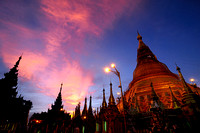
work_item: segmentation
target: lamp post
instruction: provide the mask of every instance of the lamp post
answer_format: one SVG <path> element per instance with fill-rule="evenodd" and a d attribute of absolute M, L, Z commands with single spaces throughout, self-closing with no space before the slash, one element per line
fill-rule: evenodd
<path fill-rule="evenodd" d="M 116 75 L 118 76 L 120 85 L 118 87 L 120 88 L 122 101 L 123 103 L 123 97 L 122 86 L 121 81 L 120 72 L 116 69 L 115 64 L 111 64 L 111 67 L 114 68 L 114 71 L 107 67 L 106 69 L 105 67 L 105 71 L 108 72 L 112 72 Z"/>
<path fill-rule="evenodd" d="M 105 68 L 105 72 L 108 72 L 106 73 L 111 72 L 112 72 L 116 75 L 118 76 L 120 85 L 118 86 L 120 89 L 121 93 L 122 107 L 122 112 L 124 116 L 124 121 L 125 129 L 125 133 L 126 133 L 126 121 L 125 114 L 124 103 L 124 99 L 123 95 L 122 88 L 121 80 L 120 73 L 115 66 L 115 64 L 111 64 L 111 67 L 115 69 L 113 70 L 112 70 L 108 67 Z"/>

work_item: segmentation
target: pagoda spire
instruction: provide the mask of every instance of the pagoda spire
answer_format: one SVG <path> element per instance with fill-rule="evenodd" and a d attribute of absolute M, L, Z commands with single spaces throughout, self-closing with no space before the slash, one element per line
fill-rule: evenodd
<path fill-rule="evenodd" d="M 75 117 L 80 116 L 80 102 L 79 102 L 75 109 Z"/>
<path fill-rule="evenodd" d="M 140 48 L 144 46 L 146 46 L 142 40 L 142 36 L 140 35 L 138 31 L 137 30 L 138 37 L 137 35 L 137 39 L 139 42 L 139 47 L 137 48 Z"/>
<path fill-rule="evenodd" d="M 180 104 L 181 105 L 177 99 L 174 95 L 172 91 L 170 85 L 169 87 L 171 94 L 172 100 L 171 104 L 171 108 L 174 109 L 180 108 Z"/>
<path fill-rule="evenodd" d="M 194 97 L 195 94 L 192 90 L 188 85 L 185 80 L 181 72 L 179 67 L 176 65 L 176 70 L 178 71 L 180 79 L 181 79 L 183 86 L 184 91 L 182 95 L 183 95 L 183 103 L 186 104 L 192 103 L 196 103 L 195 96 Z"/>
<path fill-rule="evenodd" d="M 88 110 L 88 114 L 92 114 L 92 96 L 90 96 L 90 101 Z"/>
<path fill-rule="evenodd" d="M 82 116 L 85 115 L 87 115 L 87 97 L 85 97 L 85 101 L 84 108 L 82 112 Z"/>
<path fill-rule="evenodd" d="M 107 108 L 107 105 L 105 97 L 105 89 L 103 87 L 103 98 L 102 107 L 103 109 Z"/>
<path fill-rule="evenodd" d="M 148 59 L 149 60 L 150 59 L 156 61 L 158 61 L 156 57 L 152 52 L 148 46 L 146 45 L 145 44 L 142 40 L 142 37 L 139 33 L 140 32 L 136 32 L 138 33 L 137 40 L 139 41 L 139 46 L 137 52 L 137 63 L 140 63 L 147 60 Z"/>
<path fill-rule="evenodd" d="M 57 97 L 55 103 L 54 101 L 54 105 L 52 105 L 52 110 L 57 111 L 59 111 L 63 109 L 62 101 L 62 97 L 61 92 L 63 83 L 62 85 L 61 83 L 60 91 Z"/>
<path fill-rule="evenodd" d="M 179 67 L 176 65 L 176 70 L 178 71 L 179 75 L 180 78 L 182 82 L 184 87 L 184 91 L 186 91 L 188 93 L 193 93 L 193 92 L 189 86 L 187 84 L 181 72 Z"/>
<path fill-rule="evenodd" d="M 151 85 L 150 85 L 152 89 L 152 101 L 151 108 L 163 108 L 163 104 L 162 103 L 159 99 L 159 98 L 156 93 L 153 86 L 153 84 L 151 81 Z"/>
<path fill-rule="evenodd" d="M 111 105 L 115 105 L 115 101 L 112 90 L 112 83 L 110 81 L 110 91 L 109 104 L 108 102 L 109 106 Z"/>

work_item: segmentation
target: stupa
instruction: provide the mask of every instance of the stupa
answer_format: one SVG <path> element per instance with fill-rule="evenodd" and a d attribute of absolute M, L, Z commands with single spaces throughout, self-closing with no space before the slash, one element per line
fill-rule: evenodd
<path fill-rule="evenodd" d="M 142 112 L 146 112 L 150 110 L 151 102 L 151 91 L 152 93 L 151 83 L 153 83 L 153 86 L 157 95 L 164 106 L 165 109 L 169 109 L 172 107 L 171 104 L 173 100 L 171 95 L 173 91 L 173 97 L 175 97 L 181 104 L 182 100 L 183 88 L 184 88 L 182 83 L 181 80 L 177 74 L 172 73 L 164 63 L 160 62 L 147 45 L 143 42 L 142 37 L 138 32 L 137 40 L 139 41 L 139 46 L 137 50 L 137 65 L 133 73 L 133 79 L 130 83 L 129 85 L 129 89 L 125 91 L 124 96 L 125 101 L 130 105 L 135 105 L 136 107 L 135 101 L 138 101 L 139 109 Z M 118 104 L 119 111 L 120 110 L 122 110 L 122 105 L 121 100 Z M 194 87 L 188 84 L 193 90 L 195 93 Z M 169 88 L 169 86 L 171 88 L 171 92 Z"/>

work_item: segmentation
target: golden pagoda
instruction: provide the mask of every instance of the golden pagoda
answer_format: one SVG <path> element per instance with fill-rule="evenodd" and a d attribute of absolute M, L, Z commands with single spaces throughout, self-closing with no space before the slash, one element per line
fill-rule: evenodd
<path fill-rule="evenodd" d="M 129 89 L 124 93 L 124 98 L 128 104 L 132 105 L 136 104 L 135 101 L 138 101 L 137 105 L 138 103 L 141 112 L 146 112 L 150 109 L 151 105 L 152 93 L 151 83 L 153 83 L 153 87 L 156 94 L 157 94 L 165 109 L 171 109 L 172 107 L 172 100 L 173 102 L 175 97 L 176 98 L 178 103 L 179 101 L 182 105 L 182 94 L 184 94 L 184 87 L 182 82 L 178 75 L 171 72 L 168 68 L 164 63 L 160 62 L 147 45 L 143 42 L 142 37 L 138 32 L 137 40 L 139 41 L 139 46 L 137 50 L 137 65 L 133 73 L 133 79 L 130 83 L 129 85 Z M 118 102 L 118 107 L 121 112 L 122 109 L 122 105 L 121 100 L 119 104 Z M 189 85 L 193 90 L 195 88 Z M 171 91 L 172 93 L 173 91 L 173 97 L 172 95 Z M 170 90 L 169 88 L 170 85 Z"/>

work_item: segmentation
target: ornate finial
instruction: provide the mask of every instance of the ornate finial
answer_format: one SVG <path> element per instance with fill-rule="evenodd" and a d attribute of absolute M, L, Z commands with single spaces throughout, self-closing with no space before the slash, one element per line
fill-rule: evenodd
<path fill-rule="evenodd" d="M 137 35 L 138 33 L 137 40 L 142 40 L 142 37 L 139 33 L 137 29 Z"/>
<path fill-rule="evenodd" d="M 138 29 L 137 31 L 138 36 L 139 34 Z"/>
<path fill-rule="evenodd" d="M 110 94 L 109 101 L 109 105 L 115 105 L 115 101 L 112 91 L 112 83 L 110 81 Z"/>
<path fill-rule="evenodd" d="M 92 96 L 90 96 L 90 101 L 89 106 L 88 113 L 92 114 Z"/>
<path fill-rule="evenodd" d="M 105 89 L 103 87 L 103 98 L 102 107 L 105 108 L 107 107 L 107 105 L 105 97 Z"/>
<path fill-rule="evenodd" d="M 181 72 L 179 67 L 177 65 L 177 68 L 176 68 L 178 72 L 181 82 L 182 81 L 184 89 L 187 93 L 189 93 L 193 94 L 193 92 L 191 88 L 189 87 L 184 78 Z"/>
<path fill-rule="evenodd" d="M 176 63 L 175 62 L 176 68 L 177 69 L 175 70 L 180 71 L 180 69 Z"/>

